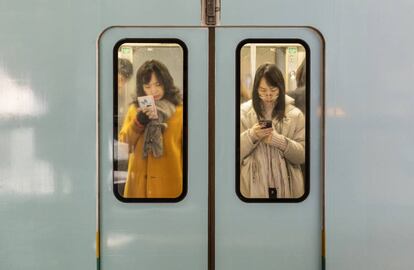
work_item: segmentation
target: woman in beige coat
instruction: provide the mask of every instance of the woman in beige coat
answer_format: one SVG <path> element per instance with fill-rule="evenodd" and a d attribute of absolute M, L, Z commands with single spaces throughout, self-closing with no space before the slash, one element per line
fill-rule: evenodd
<path fill-rule="evenodd" d="M 252 100 L 246 102 L 241 105 L 240 142 L 240 192 L 246 198 L 301 198 L 305 192 L 304 179 L 300 167 L 305 161 L 305 118 L 301 111 L 293 105 L 294 100 L 285 95 L 285 86 L 283 76 L 279 69 L 273 64 L 264 64 L 257 69 L 253 87 Z M 264 127 L 264 120 L 271 121 L 271 127 Z"/>

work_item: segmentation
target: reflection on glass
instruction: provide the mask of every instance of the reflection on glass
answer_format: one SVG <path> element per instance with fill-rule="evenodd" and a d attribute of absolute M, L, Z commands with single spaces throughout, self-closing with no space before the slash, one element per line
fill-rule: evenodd
<path fill-rule="evenodd" d="M 289 199 L 298 199 L 304 196 L 307 188 L 305 178 L 305 160 L 306 122 L 304 113 L 306 112 L 306 89 L 305 50 L 301 44 L 282 44 L 257 43 L 253 44 L 246 44 L 239 50 L 240 60 L 240 95 L 241 99 L 240 110 L 240 173 L 238 186 L 240 194 L 247 199 L 266 199 L 270 200 Z M 249 84 L 245 80 L 250 76 L 254 78 L 250 89 L 246 89 Z"/>
<path fill-rule="evenodd" d="M 118 56 L 117 110 L 115 119 L 118 139 L 114 144 L 115 154 L 114 186 L 120 197 L 130 199 L 176 199 L 183 193 L 183 132 L 184 120 L 183 93 L 177 85 L 183 85 L 183 48 L 178 44 L 142 43 L 130 43 L 120 46 Z M 133 80 L 134 84 L 129 83 Z"/>

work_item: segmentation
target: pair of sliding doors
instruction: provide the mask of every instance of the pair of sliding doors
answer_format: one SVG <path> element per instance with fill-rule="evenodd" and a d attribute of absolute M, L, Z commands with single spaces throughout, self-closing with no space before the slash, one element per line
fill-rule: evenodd
<path fill-rule="evenodd" d="M 322 226 L 323 204 L 322 200 L 323 128 L 323 41 L 320 35 L 311 28 L 245 27 L 219 27 L 209 33 L 208 28 L 113 27 L 103 32 L 98 42 L 98 212 L 98 223 L 101 269 L 178 269 L 247 269 L 320 269 L 322 265 Z"/>

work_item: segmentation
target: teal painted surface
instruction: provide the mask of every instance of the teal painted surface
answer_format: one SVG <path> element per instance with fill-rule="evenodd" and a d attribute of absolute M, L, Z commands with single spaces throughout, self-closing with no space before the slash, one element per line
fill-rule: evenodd
<path fill-rule="evenodd" d="M 327 269 L 392 269 L 401 270 L 414 268 L 412 257 L 414 244 L 413 156 L 413 144 L 414 94 L 411 88 L 414 54 L 412 50 L 401 50 L 402 46 L 414 43 L 414 38 L 411 34 L 414 10 L 414 3 L 410 1 L 386 2 L 378 5 L 373 1 L 368 1 L 360 5 L 355 0 L 338 4 L 336 15 L 338 23 L 335 28 L 337 35 L 332 35 L 329 50 L 330 54 L 328 82 L 328 106 L 332 108 L 340 108 L 347 114 L 339 116 L 331 112 L 327 118 L 328 131 L 327 146 L 327 212 L 328 230 Z"/>
<path fill-rule="evenodd" d="M 300 30 L 288 29 L 252 29 L 235 28 L 231 29 L 217 29 L 216 43 L 217 57 L 217 79 L 216 116 L 216 134 L 217 138 L 216 143 L 216 270 L 234 269 L 245 270 L 249 269 L 312 270 L 321 269 L 321 169 L 321 154 L 320 150 L 321 130 L 321 119 L 319 113 L 321 92 L 321 82 L 320 78 L 322 63 L 322 43 L 317 34 L 309 29 Z M 311 170 L 310 183 L 310 193 L 306 200 L 300 203 L 244 203 L 237 196 L 235 192 L 235 103 L 235 51 L 238 43 L 247 38 L 299 38 L 304 40 L 308 43 L 311 53 L 311 77 L 310 128 L 311 132 L 310 165 Z"/>
<path fill-rule="evenodd" d="M 35 2 L 0 0 L 0 203 L 0 269 L 14 270 L 19 269 L 96 269 L 95 248 L 95 180 L 96 176 L 95 141 L 95 81 L 96 41 L 99 33 L 108 26 L 118 24 L 199 24 L 199 1 L 168 1 L 55 1 L 43 0 Z"/>
<path fill-rule="evenodd" d="M 100 146 L 101 152 L 101 188 L 102 202 L 101 211 L 102 215 L 101 236 L 101 269 L 146 269 L 150 270 L 167 269 L 207 269 L 207 193 L 208 173 L 207 160 L 208 146 L 207 107 L 208 103 L 207 76 L 207 29 L 180 29 L 134 28 L 120 29 L 114 28 L 104 33 L 100 42 L 101 79 L 100 102 L 101 109 L 100 113 L 102 121 L 100 126 L 101 138 Z M 112 187 L 112 125 L 113 91 L 112 76 L 113 72 L 112 51 L 116 42 L 126 37 L 133 38 L 177 38 L 183 41 L 188 49 L 188 195 L 179 203 L 123 203 L 117 200 L 113 194 Z"/>
<path fill-rule="evenodd" d="M 326 122 L 326 215 L 327 229 L 326 234 L 327 246 L 326 269 L 344 270 L 355 269 L 394 269 L 398 270 L 413 269 L 414 231 L 413 169 L 412 146 L 414 110 L 414 94 L 412 90 L 412 77 L 414 53 L 409 47 L 414 41 L 412 33 L 414 2 L 405 0 L 391 1 L 294 1 L 256 1 L 254 6 L 247 0 L 235 1 L 223 1 L 222 24 L 248 24 L 311 25 L 317 28 L 324 34 L 326 41 L 326 103 L 327 107 Z M 237 2 L 238 8 L 231 7 Z"/>
<path fill-rule="evenodd" d="M 174 24 L 199 25 L 199 1 L 180 0 L 170 1 L 39 1 L 35 2 L 2 0 L 0 4 L 0 116 L 0 219 L 0 269 L 94 269 L 95 265 L 95 98 L 95 42 L 99 33 L 108 26 L 119 24 Z M 327 142 L 327 269 L 343 270 L 354 269 L 413 269 L 412 252 L 414 245 L 414 213 L 411 142 L 414 132 L 411 122 L 414 117 L 411 75 L 414 61 L 414 53 L 408 48 L 413 44 L 412 25 L 414 2 L 405 0 L 389 1 L 271 1 L 223 0 L 222 25 L 312 25 L 321 30 L 327 41 Z M 4 100 L 20 100 L 11 107 L 4 106 Z"/>
<path fill-rule="evenodd" d="M 0 120 L 0 269 L 95 269 L 94 233 L 95 223 L 95 183 L 95 154 L 94 117 L 95 107 L 94 58 L 94 38 L 97 32 L 97 15 L 94 11 L 95 5 L 78 2 L 78 6 L 68 3 L 60 3 L 53 1 L 39 1 L 36 5 L 26 2 L 2 1 L 0 5 Z"/>

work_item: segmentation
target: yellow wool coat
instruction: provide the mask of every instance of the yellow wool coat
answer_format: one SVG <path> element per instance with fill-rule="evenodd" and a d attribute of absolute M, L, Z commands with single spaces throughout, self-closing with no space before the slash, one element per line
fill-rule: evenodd
<path fill-rule="evenodd" d="M 163 132 L 164 148 L 164 154 L 159 158 L 154 158 L 151 152 L 145 160 L 142 155 L 144 140 L 144 130 L 137 127 L 135 120 L 137 112 L 137 107 L 133 104 L 129 108 L 119 135 L 119 141 L 129 144 L 130 152 L 128 166 L 128 173 L 124 193 L 124 198 L 176 198 L 181 195 L 183 188 L 183 155 L 182 151 L 183 129 L 183 105 L 177 106 L 174 114 L 166 122 L 168 126 Z"/>

